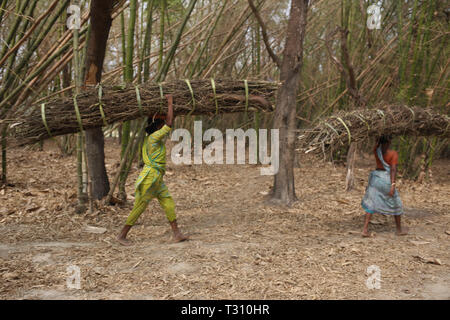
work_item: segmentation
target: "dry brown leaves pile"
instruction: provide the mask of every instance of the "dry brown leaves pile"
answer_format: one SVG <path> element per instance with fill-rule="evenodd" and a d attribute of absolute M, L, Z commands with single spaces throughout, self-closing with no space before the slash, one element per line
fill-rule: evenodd
<path fill-rule="evenodd" d="M 360 206 L 369 172 L 374 166 L 372 157 L 358 157 L 355 170 L 355 190 L 344 192 L 345 169 L 341 167 L 319 162 L 310 155 L 301 157 L 300 167 L 295 169 L 296 189 L 299 200 L 292 208 L 274 207 L 265 203 L 273 178 L 260 175 L 258 165 L 206 165 L 176 166 L 169 163 L 165 180 L 176 203 L 176 210 L 181 229 L 190 234 L 191 241 L 176 244 L 171 242 L 170 228 L 157 202 L 153 200 L 129 235 L 135 246 L 130 248 L 117 245 L 115 238 L 131 209 L 134 180 L 140 172 L 136 166 L 129 178 L 127 189 L 129 203 L 122 207 L 115 206 L 99 207 L 93 214 L 75 215 L 76 193 L 75 157 L 61 157 L 55 149 L 49 148 L 42 152 L 18 150 L 10 155 L 10 183 L 15 185 L 0 189 L 0 299 L 305 299 L 386 299 L 449 298 L 450 222 L 448 209 L 450 205 L 449 161 L 433 161 L 433 183 L 418 184 L 403 180 L 398 186 L 406 211 L 404 221 L 410 228 L 410 236 L 396 237 L 394 223 L 389 217 L 375 216 L 370 228 L 377 236 L 365 240 L 360 237 L 364 214 Z M 378 265 L 381 271 L 381 290 L 371 290 L 366 287 L 367 267 Z M 110 175 L 116 170 L 120 149 L 115 142 L 107 140 L 107 168 Z M 81 273 L 81 290 L 66 287 L 67 268 L 72 265 L 79 266 Z M 86 226 L 105 228 L 106 233 L 90 233 Z"/>

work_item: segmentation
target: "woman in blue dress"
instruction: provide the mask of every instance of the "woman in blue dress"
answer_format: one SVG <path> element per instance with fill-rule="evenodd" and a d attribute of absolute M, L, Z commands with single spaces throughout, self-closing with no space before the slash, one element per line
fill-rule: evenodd
<path fill-rule="evenodd" d="M 369 178 L 369 182 L 363 199 L 361 204 L 366 213 L 364 226 L 362 234 L 363 237 L 370 237 L 371 235 L 368 230 L 368 227 L 372 214 L 377 213 L 393 216 L 396 224 L 397 235 L 407 235 L 407 229 L 401 225 L 401 216 L 404 212 L 400 197 L 395 187 L 396 183 L 397 166 L 398 162 L 398 154 L 396 151 L 389 149 L 391 142 L 391 136 L 382 135 L 378 140 L 378 142 L 374 149 L 374 153 L 377 165 L 377 168 L 370 173 Z"/>

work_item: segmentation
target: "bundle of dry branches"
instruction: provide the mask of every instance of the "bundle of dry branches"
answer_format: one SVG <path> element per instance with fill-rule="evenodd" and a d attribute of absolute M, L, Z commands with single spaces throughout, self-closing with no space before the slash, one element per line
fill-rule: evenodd
<path fill-rule="evenodd" d="M 277 83 L 257 81 L 209 80 L 177 80 L 158 84 L 145 84 L 139 87 L 129 86 L 124 88 L 118 87 L 98 87 L 89 89 L 80 94 L 75 98 L 62 98 L 31 106 L 24 106 L 11 119 L 3 120 L 10 125 L 10 131 L 14 138 L 14 144 L 22 145 L 36 142 L 54 136 L 77 132 L 82 128 L 84 130 L 152 115 L 156 113 L 165 114 L 167 110 L 166 94 L 172 94 L 174 98 L 174 111 L 176 115 L 197 114 L 211 114 L 241 112 L 257 110 L 267 112 L 274 111 L 271 102 L 278 87 Z"/>
<path fill-rule="evenodd" d="M 311 152 L 318 153 L 331 153 L 338 148 L 348 145 L 352 142 L 364 141 L 370 137 L 374 137 L 386 134 L 394 136 L 398 135 L 421 136 L 439 136 L 447 138 L 450 137 L 450 117 L 432 110 L 419 107 L 413 107 L 393 105 L 375 109 L 357 110 L 349 112 L 340 112 L 320 122 L 315 128 L 303 130 L 304 134 L 299 137 L 300 149 L 307 153 Z"/>

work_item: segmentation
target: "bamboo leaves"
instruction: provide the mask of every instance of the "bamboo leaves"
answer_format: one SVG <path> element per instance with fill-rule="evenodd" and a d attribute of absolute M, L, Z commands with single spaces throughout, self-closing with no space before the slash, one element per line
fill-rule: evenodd
<path fill-rule="evenodd" d="M 179 28 L 175 39 L 170 49 L 168 54 L 165 59 L 156 78 L 157 83 L 164 80 L 169 70 L 169 67 L 174 57 L 176 51 L 180 42 L 183 32 L 190 17 L 197 1 L 198 0 L 191 0 L 187 9 L 182 23 Z"/>

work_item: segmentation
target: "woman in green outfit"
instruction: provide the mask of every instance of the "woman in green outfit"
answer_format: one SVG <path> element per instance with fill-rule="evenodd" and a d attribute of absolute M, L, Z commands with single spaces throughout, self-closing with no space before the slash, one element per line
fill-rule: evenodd
<path fill-rule="evenodd" d="M 167 94 L 168 104 L 168 111 L 165 123 L 162 119 L 149 119 L 146 131 L 148 135 L 145 140 L 142 150 L 142 154 L 145 165 L 138 178 L 135 190 L 135 201 L 134 206 L 122 230 L 116 239 L 123 245 L 129 246 L 131 243 L 126 237 L 129 231 L 139 217 L 145 210 L 148 204 L 153 198 L 157 198 L 161 206 L 164 210 L 168 219 L 174 234 L 174 238 L 177 243 L 189 239 L 181 233 L 177 225 L 174 202 L 168 191 L 168 189 L 163 180 L 165 172 L 166 157 L 165 138 L 170 132 L 173 122 L 173 97 Z"/>

